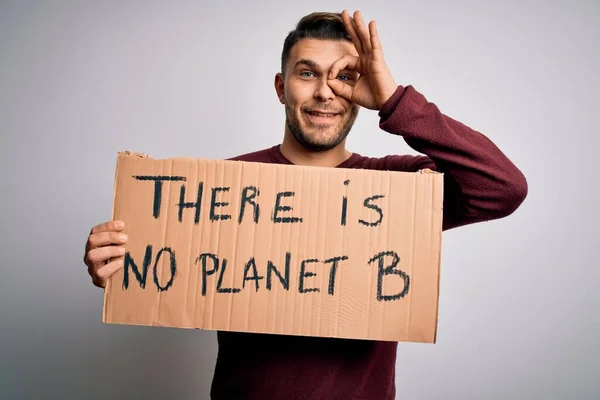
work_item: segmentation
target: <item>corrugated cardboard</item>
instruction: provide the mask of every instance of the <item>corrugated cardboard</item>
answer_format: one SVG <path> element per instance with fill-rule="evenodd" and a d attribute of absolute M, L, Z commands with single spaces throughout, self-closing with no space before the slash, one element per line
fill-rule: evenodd
<path fill-rule="evenodd" d="M 125 221 L 128 240 L 124 267 L 109 280 L 105 292 L 103 321 L 109 323 L 249 332 L 397 341 L 436 342 L 442 219 L 443 175 L 428 170 L 415 173 L 313 167 L 181 158 L 158 160 L 142 155 L 127 152 L 118 154 L 112 219 Z"/>

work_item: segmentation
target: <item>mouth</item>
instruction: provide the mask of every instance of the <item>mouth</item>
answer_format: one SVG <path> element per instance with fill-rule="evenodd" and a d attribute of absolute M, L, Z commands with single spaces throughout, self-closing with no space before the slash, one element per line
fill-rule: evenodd
<path fill-rule="evenodd" d="M 336 112 L 328 112 L 316 110 L 305 110 L 305 114 L 307 115 L 309 121 L 318 124 L 327 124 L 333 122 L 340 114 Z"/>

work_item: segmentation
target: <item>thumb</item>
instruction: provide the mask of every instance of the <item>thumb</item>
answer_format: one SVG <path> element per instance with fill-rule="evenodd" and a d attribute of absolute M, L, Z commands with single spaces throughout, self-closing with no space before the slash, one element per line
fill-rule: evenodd
<path fill-rule="evenodd" d="M 327 82 L 330 87 L 336 95 L 340 96 L 349 101 L 352 101 L 353 88 L 349 85 L 343 82 L 338 79 L 328 79 Z"/>

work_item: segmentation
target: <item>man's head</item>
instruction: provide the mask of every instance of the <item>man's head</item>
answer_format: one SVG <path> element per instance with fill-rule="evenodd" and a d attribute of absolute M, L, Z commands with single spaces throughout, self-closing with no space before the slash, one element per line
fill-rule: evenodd
<path fill-rule="evenodd" d="M 335 95 L 327 83 L 329 70 L 332 64 L 346 54 L 358 55 L 346 30 L 340 14 L 326 13 L 313 13 L 302 18 L 297 25 L 295 30 L 291 31 L 285 40 L 281 62 L 281 73 L 276 75 L 275 86 L 280 102 L 285 105 L 287 129 L 298 143 L 309 151 L 325 151 L 333 148 L 344 142 L 356 118 L 359 106 Z M 341 79 L 352 86 L 357 76 L 353 71 L 341 71 L 336 79 Z"/>

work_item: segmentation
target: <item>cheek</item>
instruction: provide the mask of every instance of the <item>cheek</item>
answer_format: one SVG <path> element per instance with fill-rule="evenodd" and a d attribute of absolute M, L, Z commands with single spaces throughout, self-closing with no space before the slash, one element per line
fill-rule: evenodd
<path fill-rule="evenodd" d="M 314 91 L 309 84 L 305 83 L 294 82 L 290 82 L 287 86 L 286 95 L 287 100 L 290 105 L 295 105 L 299 108 L 304 104 L 311 101 L 313 97 L 312 94 Z"/>
<path fill-rule="evenodd" d="M 360 108 L 357 104 L 349 102 L 343 99 L 342 104 L 345 109 L 345 113 L 344 117 L 345 119 L 350 118 L 355 114 L 357 114 Z"/>

